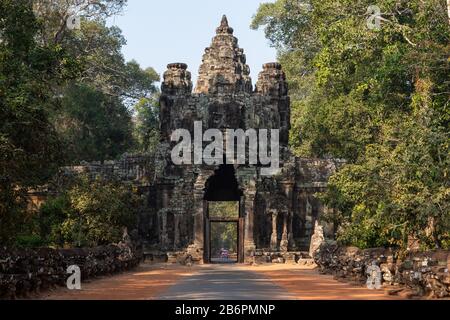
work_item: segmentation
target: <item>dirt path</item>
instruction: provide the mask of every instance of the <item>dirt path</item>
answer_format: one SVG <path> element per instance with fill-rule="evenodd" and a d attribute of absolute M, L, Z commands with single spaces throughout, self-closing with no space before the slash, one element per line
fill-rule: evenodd
<path fill-rule="evenodd" d="M 143 264 L 133 271 L 113 276 L 93 280 L 82 284 L 82 291 L 71 291 L 64 288 L 61 288 L 43 295 L 42 299 L 47 300 L 152 300 L 162 292 L 185 277 L 190 277 L 194 275 L 193 270 L 185 267 L 172 265 L 157 265 Z"/>
<path fill-rule="evenodd" d="M 244 267 L 232 265 L 216 265 L 212 266 L 204 266 L 197 269 L 197 272 L 194 276 L 185 278 L 171 287 L 156 298 L 163 300 L 269 300 L 294 300 L 296 297 L 274 282 L 268 277 L 263 274 Z"/>
<path fill-rule="evenodd" d="M 278 284 L 294 295 L 298 300 L 387 300 L 402 299 L 401 297 L 388 295 L 384 290 L 370 290 L 364 287 L 353 285 L 335 280 L 332 276 L 319 274 L 317 270 L 301 268 L 291 267 L 287 265 L 281 265 L 279 266 L 268 266 L 254 267 L 258 272 L 263 274 L 269 278 L 274 282 Z"/>
<path fill-rule="evenodd" d="M 287 299 L 314 300 L 318 299 L 339 300 L 362 300 L 395 299 L 381 291 L 374 291 L 364 288 L 336 281 L 330 276 L 320 275 L 316 270 L 309 270 L 296 265 L 277 265 L 257 266 L 231 265 L 214 265 L 186 267 L 175 265 L 156 265 L 144 264 L 134 271 L 107 278 L 94 280 L 88 283 L 83 283 L 81 291 L 70 291 L 63 288 L 47 294 L 40 298 L 51 300 L 146 300 L 163 299 L 178 300 L 182 299 L 191 300 L 276 300 Z"/>

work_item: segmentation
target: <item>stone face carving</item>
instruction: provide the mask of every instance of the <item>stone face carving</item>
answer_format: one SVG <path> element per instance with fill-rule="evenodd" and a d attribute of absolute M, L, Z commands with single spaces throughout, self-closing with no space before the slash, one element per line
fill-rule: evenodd
<path fill-rule="evenodd" d="M 161 147 L 156 158 L 157 177 L 155 183 L 157 190 L 161 190 L 160 185 L 169 190 L 170 201 L 156 201 L 161 204 L 157 209 L 167 213 L 158 230 L 163 233 L 159 237 L 165 246 L 172 244 L 174 250 L 184 250 L 183 239 L 188 239 L 190 249 L 202 254 L 205 248 L 205 199 L 207 187 L 206 183 L 217 170 L 218 166 L 195 165 L 175 166 L 171 164 L 169 152 L 174 143 L 169 139 L 175 129 L 185 129 L 193 133 L 194 122 L 201 122 L 204 130 L 211 128 L 222 129 L 280 129 L 281 171 L 274 177 L 261 177 L 260 166 L 233 166 L 241 198 L 244 222 L 243 226 L 245 255 L 252 256 L 255 250 L 265 248 L 286 253 L 294 248 L 309 251 L 310 233 L 305 228 L 307 220 L 314 221 L 319 218 L 322 208 L 317 201 L 310 201 L 316 192 L 322 191 L 328 178 L 338 165 L 333 160 L 307 159 L 298 159 L 291 154 L 288 147 L 291 115 L 286 77 L 279 63 L 265 63 L 260 73 L 254 91 L 244 51 L 239 46 L 226 17 L 224 16 L 209 47 L 205 49 L 196 87 L 192 93 L 191 75 L 186 65 L 181 63 L 169 64 L 162 83 L 161 106 Z M 164 197 L 162 190 L 157 197 Z M 304 193 L 304 197 L 298 197 L 298 193 Z M 300 208 L 307 207 L 306 212 Z"/>
<path fill-rule="evenodd" d="M 183 63 L 172 63 L 167 66 L 167 70 L 164 74 L 164 81 L 162 85 L 162 89 L 168 94 L 172 93 L 171 94 L 175 95 L 179 94 L 190 93 L 192 89 L 191 74 L 187 69 L 187 65 Z"/>
<path fill-rule="evenodd" d="M 312 235 L 309 253 L 310 257 L 314 258 L 314 256 L 321 246 L 325 241 L 324 233 L 323 228 L 319 223 L 320 222 L 316 221 L 314 230 L 314 234 Z"/>
<path fill-rule="evenodd" d="M 227 17 L 223 16 L 220 26 L 216 29 L 216 35 L 213 39 L 210 47 L 205 49 L 205 53 L 203 57 L 203 62 L 199 70 L 199 75 L 196 88 L 194 93 L 213 94 L 229 94 L 241 92 L 251 93 L 252 89 L 252 85 L 250 75 L 250 70 L 246 62 L 246 57 L 242 50 L 238 46 L 238 40 L 233 35 L 233 29 L 229 27 Z"/>

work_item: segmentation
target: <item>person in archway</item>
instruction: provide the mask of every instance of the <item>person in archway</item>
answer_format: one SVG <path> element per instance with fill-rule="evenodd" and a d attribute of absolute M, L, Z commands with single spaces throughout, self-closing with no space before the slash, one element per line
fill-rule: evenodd
<path fill-rule="evenodd" d="M 222 261 L 223 260 L 228 260 L 229 258 L 229 251 L 226 249 L 222 248 L 220 253 Z"/>

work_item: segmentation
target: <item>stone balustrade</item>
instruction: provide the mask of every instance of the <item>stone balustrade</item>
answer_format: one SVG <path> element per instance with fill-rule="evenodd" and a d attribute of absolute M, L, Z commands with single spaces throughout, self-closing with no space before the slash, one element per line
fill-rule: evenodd
<path fill-rule="evenodd" d="M 364 250 L 352 247 L 343 247 L 333 244 L 323 244 L 314 257 L 322 273 L 334 275 L 336 278 L 365 285 L 368 279 L 367 270 L 374 262 L 381 269 L 382 277 L 381 281 L 383 288 L 391 294 L 397 294 L 403 291 L 409 297 L 415 297 L 444 298 L 450 296 L 450 250 L 440 250 L 425 252 L 412 252 L 402 255 L 400 251 L 387 248 L 368 249 Z"/>
<path fill-rule="evenodd" d="M 137 266 L 142 259 L 142 254 L 134 250 L 129 246 L 122 243 L 121 244 L 93 248 L 73 249 L 52 249 L 48 248 L 34 249 L 14 249 L 0 248 L 0 299 L 8 299 L 27 298 L 34 294 L 38 294 L 42 291 L 54 288 L 58 286 L 65 286 L 67 280 L 70 275 L 66 273 L 69 266 L 76 265 L 80 267 L 82 281 L 91 278 L 103 275 L 107 275 L 128 270 Z"/>

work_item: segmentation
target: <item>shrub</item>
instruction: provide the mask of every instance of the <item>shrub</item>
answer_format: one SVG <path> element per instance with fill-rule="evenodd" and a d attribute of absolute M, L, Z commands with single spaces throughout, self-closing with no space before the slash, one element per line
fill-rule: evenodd
<path fill-rule="evenodd" d="M 103 245 L 118 242 L 121 238 L 124 226 L 132 230 L 135 226 L 137 211 L 141 204 L 140 198 L 135 194 L 130 186 L 121 184 L 117 181 L 108 181 L 102 178 L 98 177 L 93 180 L 86 176 L 81 176 L 74 181 L 58 196 L 48 200 L 41 208 L 39 218 L 39 227 L 41 236 L 50 244 L 58 247 L 65 246 L 74 246 L 78 247 Z"/>

